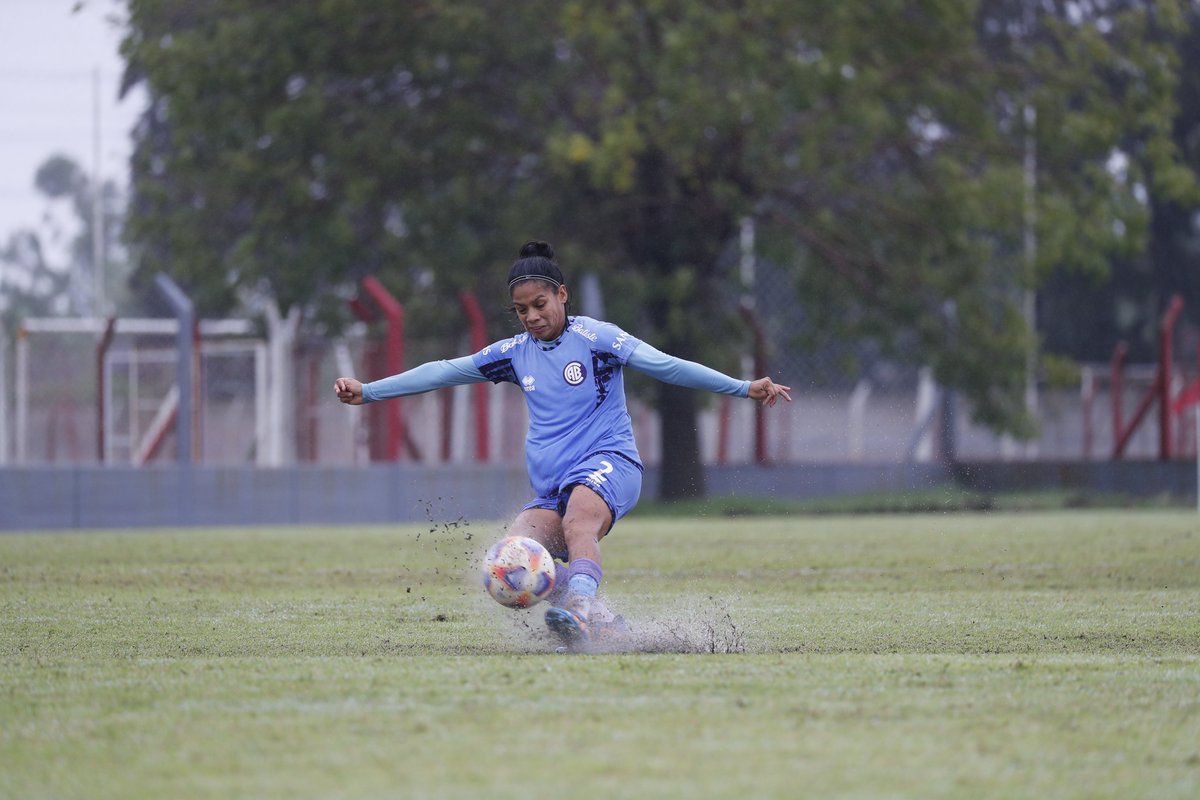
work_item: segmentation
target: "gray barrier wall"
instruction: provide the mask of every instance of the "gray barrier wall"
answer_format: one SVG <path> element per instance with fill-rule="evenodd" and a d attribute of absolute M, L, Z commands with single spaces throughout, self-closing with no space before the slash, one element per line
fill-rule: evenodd
<path fill-rule="evenodd" d="M 175 526 L 314 524 L 443 523 L 457 520 L 486 521 L 510 519 L 532 495 L 522 468 L 483 466 L 421 466 L 402 464 L 356 468 L 310 467 L 267 469 L 248 467 L 52 467 L 0 468 L 0 530 L 87 529 Z M 927 464 L 816 464 L 769 467 L 740 466 L 710 467 L 706 473 L 710 497 L 738 496 L 804 499 L 928 488 L 952 482 L 983 491 L 1074 489 L 1140 495 L 1196 496 L 1195 465 L 1185 462 L 1140 462 L 1012 463 L 964 463 L 953 468 Z M 642 498 L 657 497 L 660 474 L 651 468 L 645 474 Z"/>
<path fill-rule="evenodd" d="M 0 468 L 0 530 L 81 529 L 126 527 L 297 524 L 338 524 L 472 520 L 502 520 L 512 517 L 532 496 L 524 468 L 484 466 L 421 466 L 402 464 L 356 468 L 314 467 L 267 469 L 248 467 L 54 467 Z M 906 489 L 943 483 L 950 477 L 946 469 L 932 465 L 854 465 L 708 468 L 709 494 L 803 498 Z M 650 468 L 645 475 L 642 497 L 658 496 L 659 472 Z"/>
<path fill-rule="evenodd" d="M 1067 461 L 999 462 L 967 462 L 956 465 L 953 471 L 955 481 L 965 488 L 986 492 L 1032 491 L 1057 489 L 1087 491 L 1136 497 L 1164 495 L 1174 498 L 1195 498 L 1197 491 L 1197 463 L 1189 461 L 1130 460 L 1126 461 L 1080 462 Z"/>

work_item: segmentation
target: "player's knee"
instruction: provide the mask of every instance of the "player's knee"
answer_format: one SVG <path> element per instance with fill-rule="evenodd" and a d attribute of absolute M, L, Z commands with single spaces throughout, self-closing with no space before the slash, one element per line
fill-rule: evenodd
<path fill-rule="evenodd" d="M 610 516 L 606 508 L 602 511 L 597 509 L 589 508 L 585 509 L 570 509 L 563 520 L 563 533 L 569 547 L 574 542 L 595 542 L 602 538 L 607 531 L 610 524 Z"/>

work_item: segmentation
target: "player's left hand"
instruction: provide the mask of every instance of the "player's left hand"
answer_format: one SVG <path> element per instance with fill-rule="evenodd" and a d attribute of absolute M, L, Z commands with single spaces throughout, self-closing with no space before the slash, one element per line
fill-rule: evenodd
<path fill-rule="evenodd" d="M 781 396 L 786 401 L 791 402 L 790 391 L 791 387 L 782 385 L 776 384 L 768 376 L 750 382 L 748 398 L 760 401 L 764 407 L 773 407 Z"/>

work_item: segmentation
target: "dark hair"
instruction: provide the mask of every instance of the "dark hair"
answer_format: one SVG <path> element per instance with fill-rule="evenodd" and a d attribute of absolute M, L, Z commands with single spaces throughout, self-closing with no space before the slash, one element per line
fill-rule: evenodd
<path fill-rule="evenodd" d="M 517 284 L 525 280 L 539 280 L 556 289 L 565 283 L 560 267 L 554 260 L 555 253 L 551 245 L 545 241 L 532 240 L 525 243 L 520 249 L 518 258 L 511 266 L 508 277 L 508 286 L 510 291 Z"/>

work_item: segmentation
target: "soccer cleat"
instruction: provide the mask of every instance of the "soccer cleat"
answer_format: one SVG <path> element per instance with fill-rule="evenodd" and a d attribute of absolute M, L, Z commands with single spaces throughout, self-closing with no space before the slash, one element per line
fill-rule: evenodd
<path fill-rule="evenodd" d="M 588 598 L 587 615 L 587 619 L 593 630 L 598 626 L 604 626 L 610 624 L 616 617 L 608 608 L 604 601 L 598 598 Z M 573 604 L 570 608 L 576 608 Z"/>
<path fill-rule="evenodd" d="M 591 639 L 588 621 L 588 612 L 590 605 L 590 599 L 570 594 L 561 606 L 555 606 L 548 609 L 545 614 L 546 627 L 560 639 L 569 650 L 585 647 Z"/>
<path fill-rule="evenodd" d="M 568 649 L 584 646 L 590 641 L 590 633 L 587 621 L 569 609 L 561 607 L 552 607 L 546 611 L 545 619 L 548 629 L 558 637 Z"/>
<path fill-rule="evenodd" d="M 597 609 L 593 608 L 589 621 L 589 640 L 588 647 L 591 652 L 606 652 L 622 650 L 631 644 L 631 630 L 622 615 L 614 615 L 605 609 L 606 614 L 602 615 L 597 613 Z"/>

